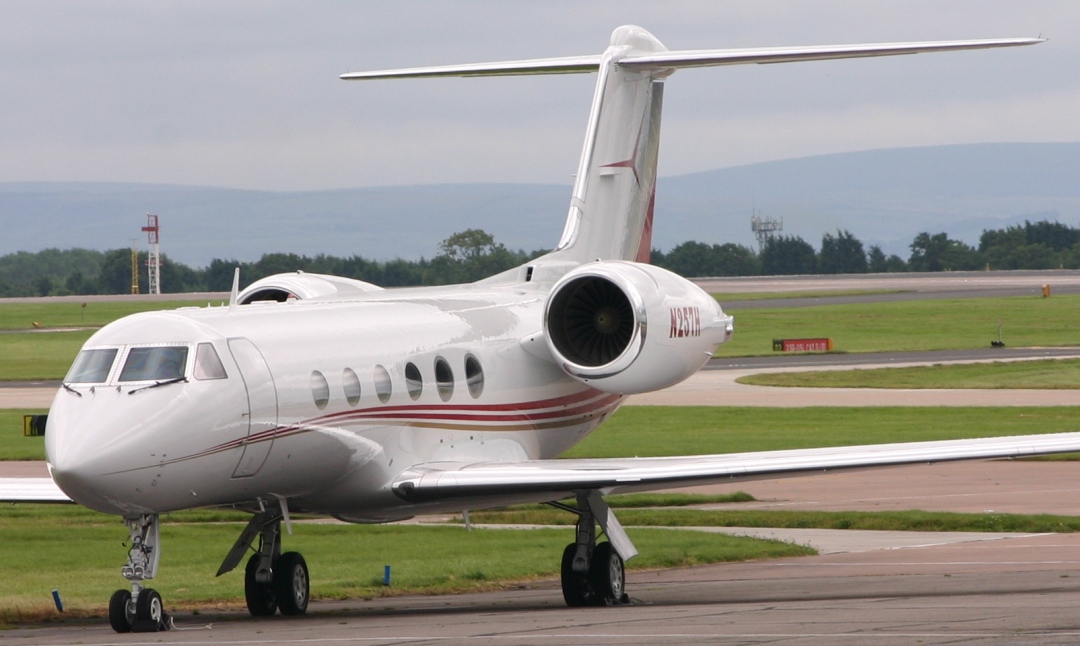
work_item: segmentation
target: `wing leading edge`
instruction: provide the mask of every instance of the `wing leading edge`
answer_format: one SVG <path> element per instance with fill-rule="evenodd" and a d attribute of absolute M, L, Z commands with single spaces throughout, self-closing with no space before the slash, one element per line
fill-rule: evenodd
<path fill-rule="evenodd" d="M 51 503 L 69 503 L 73 502 L 68 496 L 61 491 L 51 478 L 30 478 L 9 477 L 0 479 L 0 502 Z"/>
<path fill-rule="evenodd" d="M 417 465 L 403 473 L 393 483 L 393 493 L 408 502 L 419 503 L 466 499 L 474 501 L 489 497 L 503 501 L 518 495 L 524 501 L 535 501 L 546 496 L 553 500 L 568 497 L 579 491 L 598 490 L 605 494 L 789 476 L 837 470 L 976 459 L 1011 458 L 1080 451 L 1080 432 L 1052 434 L 776 451 L 711 455 L 646 458 L 560 459 L 502 463 L 431 463 Z"/>

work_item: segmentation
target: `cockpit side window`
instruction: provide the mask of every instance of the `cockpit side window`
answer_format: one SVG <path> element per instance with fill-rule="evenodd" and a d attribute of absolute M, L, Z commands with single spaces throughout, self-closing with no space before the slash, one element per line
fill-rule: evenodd
<path fill-rule="evenodd" d="M 103 383 L 107 380 L 118 352 L 118 348 L 87 349 L 80 352 L 64 380 L 65 383 Z"/>
<path fill-rule="evenodd" d="M 154 381 L 181 378 L 184 374 L 188 353 L 188 346 L 161 346 L 157 347 L 133 347 L 129 350 L 119 378 L 120 382 Z"/>
<path fill-rule="evenodd" d="M 194 369 L 194 377 L 198 380 L 206 380 L 227 379 L 227 374 L 217 352 L 211 343 L 199 343 L 197 347 Z"/>

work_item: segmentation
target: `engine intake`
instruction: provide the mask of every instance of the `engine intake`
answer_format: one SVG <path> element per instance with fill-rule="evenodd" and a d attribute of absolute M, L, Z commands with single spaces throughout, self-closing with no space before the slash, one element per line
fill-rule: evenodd
<path fill-rule="evenodd" d="M 570 361 L 581 366 L 596 367 L 612 363 L 630 346 L 637 330 L 634 306 L 626 294 L 611 280 L 598 276 L 581 276 L 567 283 L 559 292 L 552 296 L 548 317 L 552 341 L 560 354 Z"/>
<path fill-rule="evenodd" d="M 681 381 L 695 372 L 706 362 L 718 344 L 730 337 L 733 321 L 724 314 L 714 299 L 692 283 L 662 268 L 626 261 L 608 261 L 589 264 L 573 270 L 554 285 L 545 310 L 544 330 L 548 348 L 571 377 L 600 390 L 627 394 L 660 389 Z"/>

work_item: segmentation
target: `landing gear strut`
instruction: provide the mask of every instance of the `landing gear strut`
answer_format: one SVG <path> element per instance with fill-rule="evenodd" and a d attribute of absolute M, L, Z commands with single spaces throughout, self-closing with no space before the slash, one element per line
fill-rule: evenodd
<path fill-rule="evenodd" d="M 157 513 L 124 518 L 129 531 L 130 543 L 127 564 L 121 568 L 121 574 L 131 582 L 131 590 L 119 589 L 110 598 L 109 609 L 110 624 L 117 633 L 138 632 L 154 632 L 171 628 L 170 618 L 164 611 L 160 594 L 153 589 L 143 587 L 143 581 L 155 577 L 159 559 L 160 525 Z"/>
<path fill-rule="evenodd" d="M 624 559 L 620 552 L 630 558 L 637 553 L 622 528 L 597 491 L 577 493 L 577 509 L 555 503 L 555 506 L 578 514 L 575 542 L 567 545 L 563 552 L 561 567 L 561 582 L 564 599 L 567 605 L 571 607 L 614 605 L 629 603 L 629 598 L 625 591 Z M 596 543 L 596 526 L 599 522 L 610 542 Z"/>
<path fill-rule="evenodd" d="M 281 509 L 268 509 L 255 514 L 242 533 L 225 559 L 217 574 L 219 576 L 235 568 L 258 538 L 258 547 L 248 559 L 245 569 L 245 598 L 249 612 L 253 617 L 270 616 L 279 611 L 284 615 L 301 615 L 306 613 L 310 596 L 309 574 L 305 559 L 297 552 L 281 553 L 281 521 L 288 518 L 283 504 Z"/>

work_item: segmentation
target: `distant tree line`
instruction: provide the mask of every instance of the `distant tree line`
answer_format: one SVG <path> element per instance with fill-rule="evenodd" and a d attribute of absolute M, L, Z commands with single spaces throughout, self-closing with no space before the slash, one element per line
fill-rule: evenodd
<path fill-rule="evenodd" d="M 896 255 L 886 255 L 877 244 L 867 248 L 845 229 L 823 235 L 819 250 L 797 235 L 772 237 L 760 252 L 743 245 L 684 242 L 666 253 L 653 249 L 651 262 L 687 277 L 904 272 L 928 272 L 991 269 L 1023 269 L 1080 268 L 1080 229 L 1056 222 L 1043 221 L 983 231 L 977 248 L 942 234 L 919 233 L 909 246 L 911 253 L 906 260 Z M 431 259 L 376 261 L 357 256 L 337 257 L 319 254 L 314 257 L 289 253 L 269 253 L 253 263 L 214 258 L 206 268 L 194 268 L 162 256 L 161 283 L 163 292 L 229 291 L 235 267 L 240 267 L 243 285 L 273 274 L 300 270 L 350 277 L 387 287 L 449 284 L 473 281 L 517 266 L 545 252 L 511 251 L 483 230 L 471 229 L 454 234 L 439 244 L 439 253 Z M 0 297 L 129 293 L 131 288 L 131 250 L 48 249 L 37 253 L 18 252 L 0 257 Z M 146 254 L 139 254 L 140 293 L 146 293 Z"/>
<path fill-rule="evenodd" d="M 687 277 L 904 272 L 928 272 L 994 269 L 1002 270 L 1027 269 L 1080 268 L 1080 230 L 1058 222 L 1041 221 L 995 230 L 984 230 L 977 248 L 948 237 L 946 233 L 919 233 L 909 246 L 911 253 L 906 260 L 894 254 L 886 255 L 878 244 L 867 248 L 848 231 L 841 230 L 823 235 L 819 251 L 799 236 L 775 236 L 767 241 L 760 253 L 746 246 L 734 244 L 710 245 L 699 242 L 684 242 L 666 253 L 654 250 L 652 262 Z"/>

